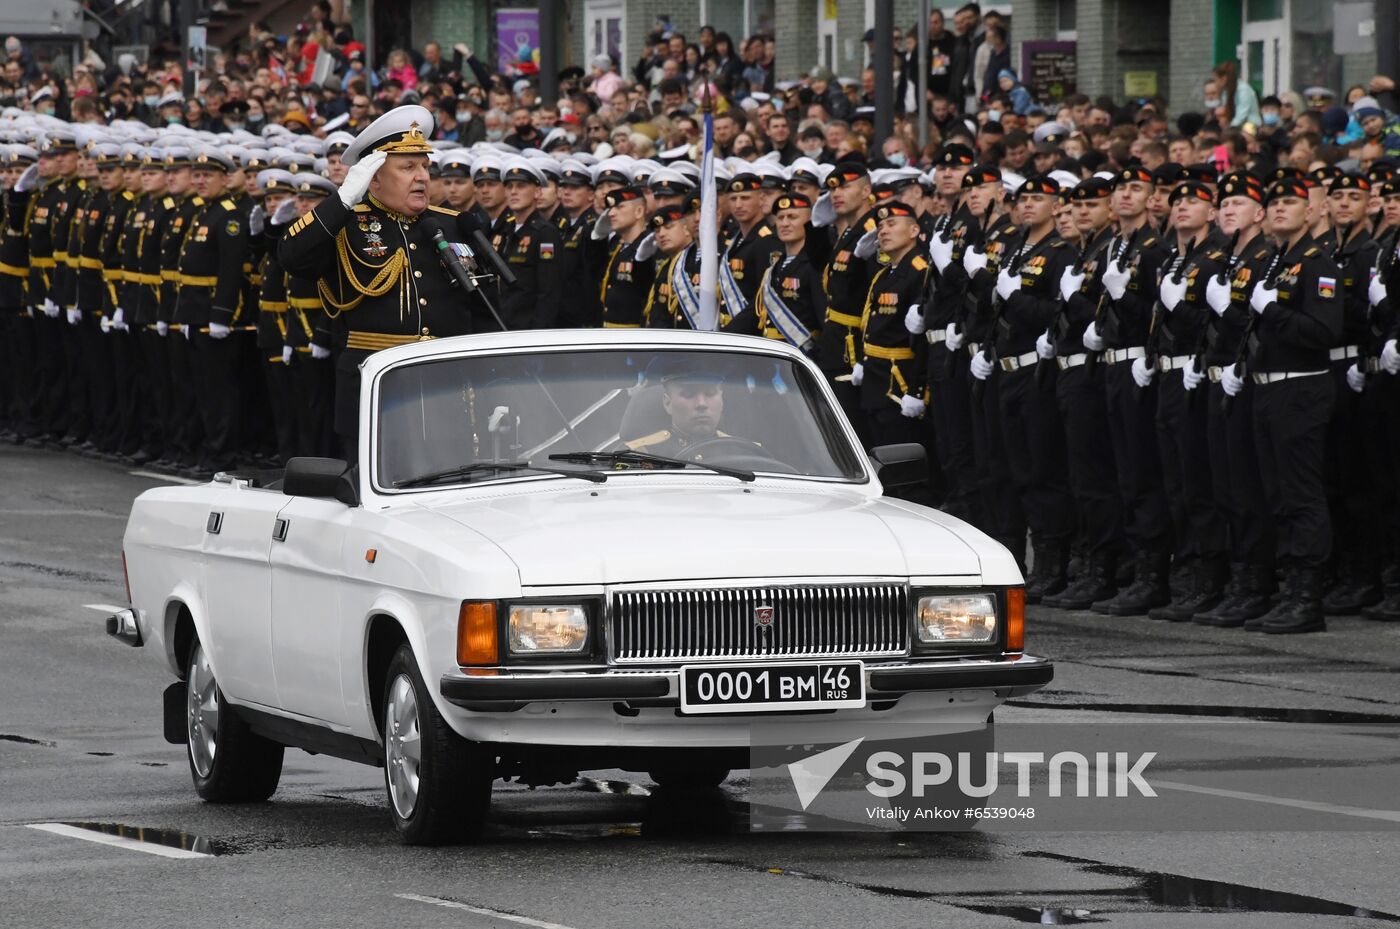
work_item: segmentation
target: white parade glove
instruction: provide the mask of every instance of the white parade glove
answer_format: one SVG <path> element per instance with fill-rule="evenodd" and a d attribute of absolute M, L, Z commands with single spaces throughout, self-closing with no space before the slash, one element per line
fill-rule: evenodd
<path fill-rule="evenodd" d="M 942 273 L 952 262 L 953 242 L 940 233 L 930 239 L 929 251 L 930 257 L 938 271 Z"/>
<path fill-rule="evenodd" d="M 958 327 L 957 323 L 949 323 L 945 329 L 945 345 L 949 351 L 956 351 L 961 349 L 965 342 L 965 335 Z"/>
<path fill-rule="evenodd" d="M 926 409 L 926 405 L 923 400 L 917 397 L 905 394 L 900 399 L 901 412 L 903 416 L 911 418 L 917 418 L 923 415 Z"/>
<path fill-rule="evenodd" d="M 1183 385 L 1186 390 L 1195 390 L 1202 382 L 1205 378 L 1205 371 L 1198 371 L 1194 363 L 1183 369 Z"/>
<path fill-rule="evenodd" d="M 181 326 L 179 330 L 183 335 L 187 342 L 192 338 L 193 329 L 188 323 Z"/>
<path fill-rule="evenodd" d="M 591 234 L 591 238 L 596 241 L 602 241 L 608 239 L 612 232 L 610 217 L 610 213 L 605 211 L 596 220 Z"/>
<path fill-rule="evenodd" d="M 1053 359 L 1056 355 L 1056 349 L 1047 331 L 1039 336 L 1036 342 L 1036 352 L 1039 357 L 1044 360 L 1048 360 Z"/>
<path fill-rule="evenodd" d="M 863 234 L 854 247 L 853 251 L 856 256 L 863 259 L 867 259 L 875 255 L 879 250 L 879 245 L 877 232 L 873 230 Z"/>
<path fill-rule="evenodd" d="M 82 311 L 76 307 L 71 307 L 66 310 L 67 322 L 71 325 L 79 325 L 82 320 Z"/>
<path fill-rule="evenodd" d="M 21 193 L 31 190 L 37 185 L 38 179 L 39 165 L 36 163 L 31 165 L 22 172 L 16 181 L 13 188 L 16 192 Z"/>
<path fill-rule="evenodd" d="M 40 308 L 47 317 L 52 319 L 57 318 L 61 312 L 61 308 L 50 299 L 46 297 Z"/>
<path fill-rule="evenodd" d="M 99 320 L 99 327 L 102 334 L 107 335 L 115 328 L 110 318 L 106 317 L 101 317 Z"/>
<path fill-rule="evenodd" d="M 168 323 L 161 321 L 157 321 L 155 324 L 157 334 L 162 337 L 168 336 Z"/>
<path fill-rule="evenodd" d="M 116 307 L 111 318 L 111 325 L 115 328 L 124 331 L 129 327 L 125 324 L 124 317 L 124 310 L 120 307 Z"/>
<path fill-rule="evenodd" d="M 230 333 L 230 328 L 226 325 L 211 322 L 209 328 L 209 336 L 214 339 L 225 339 Z"/>
<path fill-rule="evenodd" d="M 1228 396 L 1233 397 L 1239 394 L 1244 386 L 1244 378 L 1237 373 L 1237 365 L 1231 365 L 1223 370 L 1221 380 L 1221 384 L 1224 391 Z"/>
<path fill-rule="evenodd" d="M 352 208 L 363 199 L 377 170 L 382 166 L 387 157 L 387 152 L 375 151 L 361 158 L 348 172 L 338 191 L 339 198 L 346 208 Z"/>
<path fill-rule="evenodd" d="M 1380 357 L 1381 365 L 1387 373 L 1394 375 L 1400 372 L 1400 351 L 1397 347 L 1397 339 L 1391 339 L 1385 343 Z"/>
<path fill-rule="evenodd" d="M 271 220 L 274 225 L 284 225 L 290 223 L 299 216 L 299 210 L 294 199 L 288 199 L 279 205 L 273 213 Z"/>
<path fill-rule="evenodd" d="M 1011 295 L 1019 291 L 1022 283 L 1020 274 L 1011 272 L 1008 268 L 1003 268 L 999 271 L 996 286 L 996 291 L 1003 301 L 1008 300 Z"/>
<path fill-rule="evenodd" d="M 1131 372 L 1133 378 L 1138 387 L 1145 388 L 1150 385 L 1155 374 L 1155 370 L 1149 367 L 1145 358 L 1139 358 L 1134 360 L 1132 365 Z"/>
<path fill-rule="evenodd" d="M 1061 277 L 1059 285 L 1062 299 L 1067 301 L 1080 290 L 1084 279 L 1084 273 L 1076 273 L 1072 267 L 1066 267 Z"/>
<path fill-rule="evenodd" d="M 1178 280 L 1169 274 L 1162 282 L 1159 289 L 1159 297 L 1166 312 L 1173 312 L 1184 298 L 1188 289 L 1188 285 L 1185 279 Z"/>
<path fill-rule="evenodd" d="M 1262 315 L 1268 307 L 1278 300 L 1278 289 L 1266 287 L 1261 283 L 1254 288 L 1250 301 L 1250 305 L 1254 312 Z"/>
<path fill-rule="evenodd" d="M 330 358 L 331 354 L 330 350 L 322 347 L 313 343 L 310 347 L 312 358 L 316 360 L 325 360 Z"/>
<path fill-rule="evenodd" d="M 1384 283 L 1380 279 L 1378 275 L 1372 277 L 1368 290 L 1368 298 L 1371 307 L 1375 307 L 1387 298 L 1387 289 Z"/>
<path fill-rule="evenodd" d="M 290 365 L 294 354 L 294 348 L 289 345 L 284 345 L 282 349 L 282 361 L 284 365 Z"/>
<path fill-rule="evenodd" d="M 1111 260 L 1107 267 L 1102 278 L 1103 285 L 1113 300 L 1120 300 L 1126 292 L 1126 287 L 1131 275 L 1130 269 L 1122 268 L 1116 260 Z"/>
<path fill-rule="evenodd" d="M 1212 275 L 1207 284 L 1206 291 L 1206 302 L 1218 316 L 1223 316 L 1230 306 L 1231 300 L 1231 285 L 1228 280 L 1222 281 L 1218 275 Z"/>
<path fill-rule="evenodd" d="M 988 378 L 994 369 L 992 362 L 986 356 L 984 352 L 980 352 L 972 358 L 970 365 L 971 373 L 979 380 L 984 380 Z"/>
<path fill-rule="evenodd" d="M 1103 340 L 1098 334 L 1096 322 L 1091 322 L 1085 329 L 1082 339 L 1084 346 L 1090 351 L 1098 352 L 1104 350 L 1105 344 Z"/>
<path fill-rule="evenodd" d="M 854 365 L 851 376 L 851 383 L 856 386 L 862 385 L 863 377 L 863 365 L 859 363 Z"/>
<path fill-rule="evenodd" d="M 970 247 L 964 254 L 963 265 L 966 272 L 969 276 L 974 276 L 978 271 L 986 268 L 988 263 L 986 253 Z"/>
<path fill-rule="evenodd" d="M 1348 369 L 1346 373 L 1346 380 L 1348 385 L 1354 392 L 1359 393 L 1363 392 L 1365 388 L 1366 380 L 1365 374 L 1360 371 L 1357 364 L 1353 364 Z"/>
<path fill-rule="evenodd" d="M 926 327 L 919 304 L 912 304 L 906 313 L 905 322 L 906 329 L 913 335 L 919 335 L 925 332 Z"/>
<path fill-rule="evenodd" d="M 252 207 L 249 213 L 249 233 L 253 236 L 261 236 L 265 228 L 267 218 L 265 209 L 260 204 Z"/>

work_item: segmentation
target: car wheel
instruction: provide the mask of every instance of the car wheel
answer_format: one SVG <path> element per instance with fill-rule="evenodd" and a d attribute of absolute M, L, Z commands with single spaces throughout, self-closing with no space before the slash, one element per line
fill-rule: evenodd
<path fill-rule="evenodd" d="M 402 644 L 390 664 L 386 677 L 383 723 L 386 791 L 397 831 L 406 845 L 438 845 L 477 838 L 482 830 L 489 805 L 495 766 L 495 756 L 455 733 L 438 712 L 425 685 L 410 646 Z"/>
<path fill-rule="evenodd" d="M 224 700 L 205 651 L 197 639 L 190 646 L 186 694 L 187 720 L 187 756 L 196 792 L 204 800 L 215 803 L 240 803 L 265 801 L 277 790 L 283 763 L 284 747 L 253 732 Z"/>
<path fill-rule="evenodd" d="M 650 769 L 648 773 L 651 779 L 660 787 L 683 790 L 702 790 L 717 788 L 730 774 L 730 768 L 711 765 L 696 764 L 691 766 L 668 765 Z"/>

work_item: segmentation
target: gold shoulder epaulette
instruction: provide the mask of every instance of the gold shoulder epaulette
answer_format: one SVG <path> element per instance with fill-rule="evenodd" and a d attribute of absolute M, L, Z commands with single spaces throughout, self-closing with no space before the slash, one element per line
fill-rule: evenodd
<path fill-rule="evenodd" d="M 652 434 L 635 439 L 626 441 L 625 444 L 631 449 L 635 450 L 663 442 L 670 438 L 671 434 L 669 430 L 664 429 Z"/>
<path fill-rule="evenodd" d="M 237 209 L 236 203 L 231 199 L 225 198 L 220 201 L 220 205 L 226 210 L 233 211 Z"/>
<path fill-rule="evenodd" d="M 765 225 L 759 227 L 757 234 L 758 237 L 768 237 L 773 234 L 771 228 Z"/>
<path fill-rule="evenodd" d="M 1318 254 L 1320 254 L 1320 250 L 1315 246 L 1310 246 L 1304 253 L 1304 257 L 1312 257 Z"/>
<path fill-rule="evenodd" d="M 353 208 L 353 212 L 367 212 L 371 209 L 369 205 L 364 203 L 357 203 Z"/>
<path fill-rule="evenodd" d="M 173 197 L 167 196 L 163 199 L 162 204 L 163 206 L 168 209 L 174 208 L 175 204 Z"/>
<path fill-rule="evenodd" d="M 460 214 L 460 211 L 454 209 L 433 205 L 431 205 L 427 208 L 431 211 L 451 216 L 456 216 Z"/>
<path fill-rule="evenodd" d="M 915 256 L 911 263 L 914 269 L 918 271 L 925 271 L 928 267 L 928 262 L 921 256 Z"/>
<path fill-rule="evenodd" d="M 123 198 L 130 202 L 135 200 L 136 198 L 134 193 L 128 190 L 123 190 L 122 193 Z"/>
<path fill-rule="evenodd" d="M 192 202 L 195 207 L 202 206 L 206 203 L 205 202 L 202 197 L 196 195 L 192 197 Z"/>

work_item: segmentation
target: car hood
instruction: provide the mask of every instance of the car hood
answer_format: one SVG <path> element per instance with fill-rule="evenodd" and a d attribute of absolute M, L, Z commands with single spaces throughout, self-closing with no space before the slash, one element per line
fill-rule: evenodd
<path fill-rule="evenodd" d="M 1010 560 L 1001 548 L 971 527 L 936 511 L 829 485 L 792 486 L 688 483 L 683 486 L 627 486 L 620 480 L 593 487 L 540 482 L 453 500 L 419 504 L 480 534 L 495 544 L 518 565 L 522 586 L 635 583 L 716 578 L 774 578 L 799 576 L 980 576 L 986 556 Z"/>

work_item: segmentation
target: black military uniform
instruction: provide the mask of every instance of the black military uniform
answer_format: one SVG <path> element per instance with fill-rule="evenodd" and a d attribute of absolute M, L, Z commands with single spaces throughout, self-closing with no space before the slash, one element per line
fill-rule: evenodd
<path fill-rule="evenodd" d="M 1381 299 L 1370 307 L 1363 368 L 1367 374 L 1359 426 L 1370 440 L 1365 443 L 1368 463 L 1370 467 L 1374 509 L 1383 523 L 1384 536 L 1381 546 L 1381 576 L 1384 598 L 1378 603 L 1362 608 L 1361 615 L 1369 620 L 1400 621 L 1400 376 L 1391 373 L 1384 363 L 1388 348 L 1394 353 L 1396 337 L 1400 335 L 1400 227 L 1383 231 L 1379 237 L 1380 249 L 1374 271 Z M 1387 199 L 1400 195 L 1400 183 L 1388 179 L 1380 185 L 1380 194 Z"/>
<path fill-rule="evenodd" d="M 602 308 L 602 327 L 607 328 L 636 328 L 642 326 L 656 272 L 654 257 L 638 259 L 638 249 L 646 239 L 645 225 L 630 241 L 624 242 L 620 236 L 614 236 L 610 244 L 610 252 L 600 285 L 599 298 Z M 622 203 L 641 202 L 646 194 L 640 186 L 626 186 L 606 193 L 605 202 L 609 209 Z"/>
<path fill-rule="evenodd" d="M 135 337 L 122 300 L 125 284 L 125 240 L 128 235 L 134 238 L 140 234 L 132 229 L 130 222 L 138 194 L 119 187 L 111 194 L 108 215 L 103 219 L 97 258 L 96 279 L 88 285 L 97 287 L 98 293 L 94 300 L 95 310 L 100 316 L 98 332 L 105 343 L 111 366 L 109 380 L 99 385 L 93 396 L 94 409 L 99 402 L 97 392 L 111 391 L 109 408 L 111 419 L 104 430 L 102 421 L 98 421 L 99 434 L 96 440 L 99 449 L 111 455 L 131 459 L 140 448 L 140 418 Z M 127 165 L 118 150 L 115 154 L 109 152 L 99 156 L 99 170 L 121 170 Z M 114 166 L 106 169 L 103 159 L 114 159 Z"/>
<path fill-rule="evenodd" d="M 597 297 L 608 252 L 606 243 L 592 239 L 592 232 L 600 214 L 589 205 L 577 217 L 570 217 L 562 207 L 555 215 L 560 239 L 559 274 L 570 284 L 569 297 L 560 308 L 557 324 L 563 327 L 598 327 L 601 323 L 601 305 Z M 592 174 L 573 166 L 566 166 L 559 179 L 560 187 L 571 186 L 593 188 Z"/>
<path fill-rule="evenodd" d="M 508 330 L 555 328 L 566 287 L 570 285 L 561 276 L 561 238 L 557 228 L 532 209 L 524 218 L 508 210 L 503 216 L 508 232 L 501 253 L 517 281 L 502 288 L 499 310 Z M 523 159 L 513 159 L 502 176 L 506 183 L 521 181 L 537 185 L 542 184 L 542 175 Z"/>
<path fill-rule="evenodd" d="M 277 223 L 269 215 L 261 235 L 268 243 L 259 266 L 261 281 L 259 290 L 256 343 L 266 382 L 276 440 L 277 454 L 282 463 L 300 454 L 298 439 L 298 411 L 301 405 L 300 386 L 293 370 L 296 360 L 284 351 L 284 346 L 290 347 L 287 277 L 281 266 L 277 251 L 277 243 L 292 221 Z M 290 192 L 290 178 L 270 181 L 267 190 Z"/>
<path fill-rule="evenodd" d="M 69 382 L 65 375 L 64 331 L 67 326 L 56 288 L 59 252 L 66 247 L 67 216 L 76 194 L 76 178 L 53 177 L 30 197 L 25 225 L 29 243 L 28 301 L 34 310 L 36 417 L 41 435 L 25 444 L 55 447 L 68 431 L 71 419 L 68 401 Z M 46 141 L 41 158 L 74 149 L 72 138 L 57 134 Z"/>
<path fill-rule="evenodd" d="M 822 285 L 826 296 L 827 310 L 818 338 L 817 363 L 830 380 L 838 400 L 863 441 L 869 443 L 868 429 L 860 409 L 859 391 L 846 380 L 835 380 L 849 375 L 853 367 L 862 357 L 860 341 L 861 317 L 871 279 L 879 268 L 873 256 L 864 259 L 855 254 L 856 245 L 864 235 L 875 233 L 876 222 L 872 211 L 867 211 L 839 233 L 833 225 L 829 233 L 828 259 L 822 273 Z M 840 163 L 826 177 L 825 186 L 829 191 L 869 176 L 864 164 Z"/>
<path fill-rule="evenodd" d="M 783 252 L 783 245 L 778 239 L 771 219 L 764 215 L 747 232 L 740 227 L 730 241 L 721 259 L 737 285 L 739 298 L 726 297 L 725 268 L 721 267 L 720 299 L 729 320 L 721 327 L 726 331 L 744 334 L 758 334 L 758 324 L 755 306 L 758 292 L 764 273 L 771 263 L 774 255 Z M 763 187 L 763 180 L 754 174 L 739 174 L 726 185 L 729 192 L 757 191 Z"/>
<path fill-rule="evenodd" d="M 180 195 L 168 195 L 163 202 L 168 212 L 160 243 L 160 291 L 158 321 L 170 327 L 165 342 L 170 382 L 170 400 L 167 410 L 168 447 L 165 460 L 155 463 L 185 471 L 196 469 L 201 455 L 204 425 L 198 403 L 199 392 L 197 364 L 194 357 L 193 329 L 184 329 L 176 315 L 180 284 L 180 255 L 186 240 L 195 228 L 193 218 L 205 205 L 203 199 L 191 192 Z M 166 158 L 167 171 L 192 162 L 194 156 L 187 151 L 168 152 Z"/>
<path fill-rule="evenodd" d="M 67 387 L 68 427 L 61 443 L 65 446 L 90 451 L 95 447 L 90 444 L 93 422 L 89 391 L 91 380 L 85 358 L 84 322 L 73 323 L 68 320 L 68 311 L 81 309 L 78 305 L 78 277 L 83 227 L 90 214 L 88 207 L 97 191 L 95 182 L 82 177 L 76 177 L 68 181 L 69 193 L 63 211 L 54 218 L 53 225 L 55 267 L 50 298 L 61 308 L 60 340 L 63 348 L 64 378 Z"/>
<path fill-rule="evenodd" d="M 30 193 L 11 190 L 4 194 L 3 226 L 0 230 L 0 317 L 6 322 L 0 336 L 4 341 L 6 371 L 2 376 L 9 385 L 8 403 L 5 412 L 6 438 L 17 444 L 37 435 L 35 386 L 34 382 L 36 321 L 31 303 L 27 298 L 30 259 L 28 229 Z M 35 159 L 35 153 L 15 147 L 0 162 L 5 167 L 13 166 L 28 169 Z"/>
<path fill-rule="evenodd" d="M 925 285 L 930 265 L 916 243 L 905 255 L 879 270 L 872 280 L 862 314 L 861 341 L 862 346 L 860 400 L 874 446 L 919 441 L 918 428 L 915 420 L 903 414 L 900 400 L 907 395 L 927 402 L 925 394 L 927 342 L 912 339 L 905 325 L 904 317 L 909 307 L 917 303 Z M 890 203 L 877 208 L 875 218 L 876 222 L 891 216 L 905 216 L 916 219 L 912 209 L 901 203 Z"/>
<path fill-rule="evenodd" d="M 816 354 L 818 333 L 827 313 L 826 296 L 822 287 L 820 273 L 805 245 L 793 256 L 785 250 L 772 256 L 772 263 L 761 281 L 756 300 L 757 326 L 760 334 L 767 338 L 787 341 L 810 356 Z M 810 210 L 813 204 L 807 198 L 793 194 L 777 197 L 773 209 L 774 214 L 791 209 Z M 774 297 L 781 302 L 782 307 L 774 306 Z"/>

